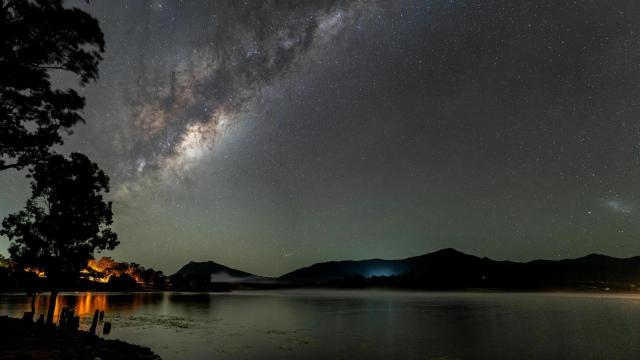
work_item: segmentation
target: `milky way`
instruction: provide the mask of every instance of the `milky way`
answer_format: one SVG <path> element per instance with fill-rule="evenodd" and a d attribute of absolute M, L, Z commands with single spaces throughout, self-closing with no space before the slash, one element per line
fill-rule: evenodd
<path fill-rule="evenodd" d="M 212 260 L 257 274 L 276 275 L 323 260 L 407 257 L 447 247 L 499 259 L 522 260 L 579 256 L 594 252 L 620 256 L 639 255 L 640 157 L 640 2 L 629 0 L 566 1 L 492 0 L 456 1 L 445 0 L 191 1 L 168 0 L 133 1 L 97 0 L 70 2 L 98 17 L 108 42 L 98 82 L 85 88 L 87 125 L 78 126 L 58 152 L 83 151 L 110 174 L 120 245 L 111 255 L 121 261 L 133 261 L 171 273 L 189 260 Z M 21 208 L 28 193 L 28 183 L 20 173 L 0 173 L 0 217 Z M 6 248 L 6 239 L 1 239 L 0 252 Z"/>
<path fill-rule="evenodd" d="M 248 110 L 263 88 L 268 86 L 315 43 L 331 41 L 349 21 L 354 21 L 356 1 L 325 0 L 294 4 L 285 1 L 182 3 L 155 2 L 149 5 L 152 11 L 170 13 L 158 16 L 171 17 L 170 22 L 176 22 L 175 13 L 179 12 L 203 14 L 194 21 L 203 26 L 188 43 L 160 56 L 175 57 L 176 61 L 161 61 L 156 66 L 143 63 L 139 70 L 141 75 L 135 87 L 130 90 L 133 126 L 124 129 L 129 135 L 129 145 L 139 157 L 134 164 L 128 164 L 130 180 L 122 184 L 118 194 L 123 197 L 130 196 L 130 190 L 149 186 L 149 181 L 176 182 L 187 176 L 190 169 L 212 153 L 216 139 L 223 134 L 227 125 Z M 148 22 L 141 32 L 154 31 Z"/>

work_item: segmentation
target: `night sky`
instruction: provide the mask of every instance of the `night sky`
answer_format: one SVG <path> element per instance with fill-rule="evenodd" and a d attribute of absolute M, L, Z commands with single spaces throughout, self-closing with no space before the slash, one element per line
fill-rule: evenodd
<path fill-rule="evenodd" d="M 59 152 L 83 151 L 110 174 L 120 247 L 105 254 L 172 273 L 190 260 L 211 260 L 260 275 L 277 275 L 318 261 L 373 258 L 402 258 L 450 247 L 479 256 L 515 260 L 575 257 L 595 252 L 624 257 L 640 254 L 640 2 L 634 0 L 568 1 L 549 0 L 293 1 L 129 1 L 97 0 L 67 4 L 82 7 L 98 18 L 108 43 L 98 82 L 85 88 L 87 124 L 77 126 Z M 20 172 L 0 172 L 0 218 L 22 207 L 28 194 L 28 182 Z M 77 85 L 64 76 L 58 78 L 60 85 Z M 7 239 L 0 239 L 0 252 L 6 253 Z"/>

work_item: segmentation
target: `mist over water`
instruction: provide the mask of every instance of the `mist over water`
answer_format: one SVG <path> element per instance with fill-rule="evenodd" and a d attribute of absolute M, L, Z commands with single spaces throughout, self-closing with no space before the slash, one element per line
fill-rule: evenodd
<path fill-rule="evenodd" d="M 633 359 L 640 351 L 640 296 L 621 295 L 464 293 L 412 293 L 361 291 L 315 291 L 281 291 L 198 294 L 190 293 L 69 293 L 61 295 L 62 304 L 74 307 L 81 317 L 81 327 L 88 329 L 94 309 L 106 310 L 105 320 L 113 322 L 113 332 L 106 338 L 115 338 L 150 347 L 165 359 L 260 359 L 265 358 L 304 359 L 503 359 Z M 0 295 L 0 315 L 18 316 L 29 309 L 30 299 L 25 295 Z M 38 313 L 46 309 L 46 295 L 38 299 Z"/>

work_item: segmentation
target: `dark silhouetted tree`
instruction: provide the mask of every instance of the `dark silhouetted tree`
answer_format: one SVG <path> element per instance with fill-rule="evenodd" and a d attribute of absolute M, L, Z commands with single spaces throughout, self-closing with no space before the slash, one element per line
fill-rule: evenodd
<path fill-rule="evenodd" d="M 52 292 L 47 319 L 47 323 L 52 323 L 56 297 L 60 288 L 74 283 L 78 279 L 80 271 L 85 268 L 96 250 L 114 249 L 118 244 L 117 235 L 111 231 L 112 217 L 112 204 L 103 198 L 104 193 L 109 192 L 109 177 L 84 155 L 79 153 L 72 153 L 69 158 L 59 155 L 52 155 L 36 165 L 30 174 L 32 195 L 27 201 L 25 209 L 10 215 L 3 220 L 1 234 L 8 237 L 10 241 L 9 251 L 12 259 L 18 266 L 38 268 L 44 272 Z"/>
<path fill-rule="evenodd" d="M 52 72 L 70 73 L 79 76 L 80 86 L 98 78 L 98 67 L 104 48 L 104 37 L 97 20 L 79 9 L 68 9 L 63 7 L 63 0 L 0 0 L 0 170 L 25 167 L 46 156 L 51 145 L 62 143 L 61 134 L 71 132 L 71 127 L 84 120 L 78 112 L 84 108 L 85 99 L 72 89 L 60 90 L 52 85 L 50 77 Z"/>
<path fill-rule="evenodd" d="M 139 284 L 135 280 L 133 277 L 125 273 L 122 273 L 118 275 L 111 276 L 107 284 L 108 289 L 112 291 L 129 291 L 134 290 L 139 288 Z"/>

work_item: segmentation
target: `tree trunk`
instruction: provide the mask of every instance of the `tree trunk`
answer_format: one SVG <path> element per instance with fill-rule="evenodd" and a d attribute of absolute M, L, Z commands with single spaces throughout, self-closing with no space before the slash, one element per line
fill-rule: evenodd
<path fill-rule="evenodd" d="M 37 293 L 34 291 L 32 294 L 31 311 L 35 316 L 35 302 Z"/>
<path fill-rule="evenodd" d="M 51 325 L 54 324 L 54 313 L 56 305 L 57 298 L 58 292 L 57 290 L 53 290 L 52 289 L 51 294 L 49 301 L 49 306 L 47 315 L 47 319 L 46 323 Z"/>

